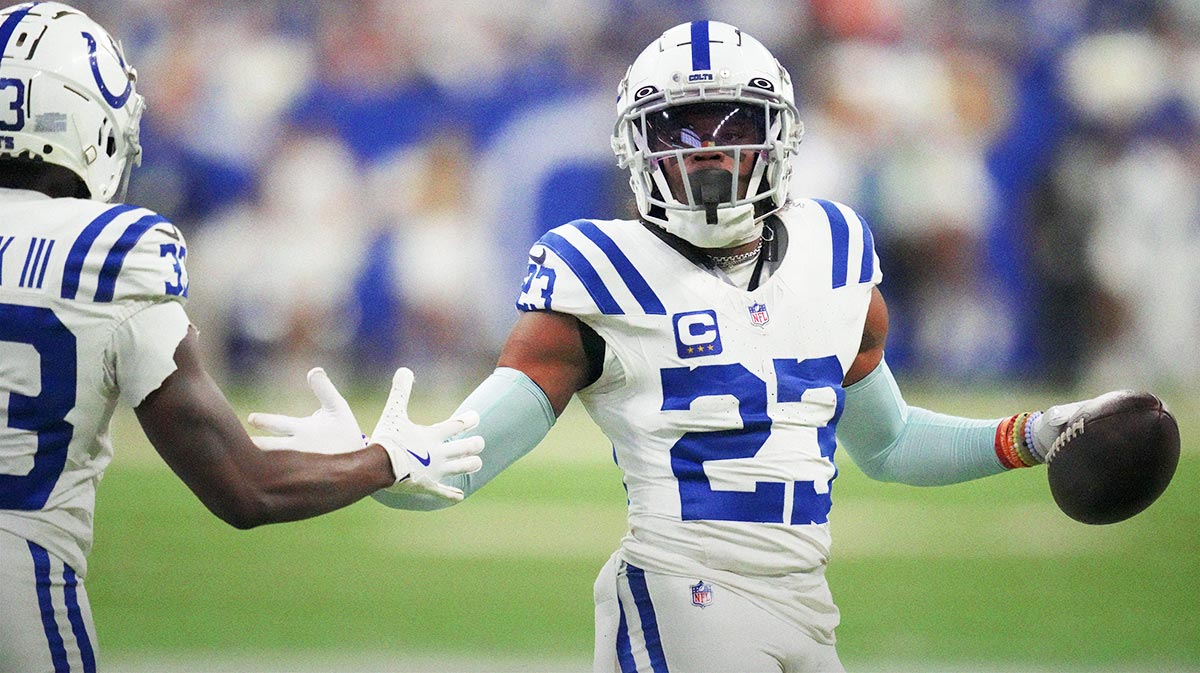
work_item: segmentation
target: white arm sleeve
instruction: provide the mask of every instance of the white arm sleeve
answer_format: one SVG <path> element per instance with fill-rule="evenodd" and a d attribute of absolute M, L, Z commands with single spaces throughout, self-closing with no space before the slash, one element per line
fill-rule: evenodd
<path fill-rule="evenodd" d="M 837 426 L 837 436 L 843 447 L 863 472 L 872 479 L 922 486 L 944 485 L 973 480 L 1005 471 L 995 452 L 995 431 L 1003 419 L 979 420 L 950 416 L 908 406 L 902 398 L 897 383 L 884 360 L 880 365 L 862 380 L 846 388 L 845 410 Z"/>

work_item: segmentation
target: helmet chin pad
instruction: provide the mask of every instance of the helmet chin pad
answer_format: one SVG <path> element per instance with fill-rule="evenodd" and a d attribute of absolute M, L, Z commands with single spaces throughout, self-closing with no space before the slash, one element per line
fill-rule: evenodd
<path fill-rule="evenodd" d="M 723 202 L 732 203 L 732 192 L 733 176 L 730 171 L 717 168 L 699 169 L 689 176 L 692 192 L 697 198 L 698 203 L 705 208 L 707 223 L 713 225 L 718 224 L 718 206 Z"/>

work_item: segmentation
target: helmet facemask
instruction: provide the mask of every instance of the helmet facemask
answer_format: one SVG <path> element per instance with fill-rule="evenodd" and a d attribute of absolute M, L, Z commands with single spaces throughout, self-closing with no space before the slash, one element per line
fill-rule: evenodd
<path fill-rule="evenodd" d="M 764 181 L 773 147 L 767 141 L 769 127 L 778 125 L 778 118 L 765 102 L 691 102 L 683 105 L 655 105 L 642 109 L 632 125 L 636 144 L 644 153 L 646 163 L 640 175 L 647 185 L 650 205 L 666 212 L 673 210 L 703 210 L 707 224 L 717 224 L 719 208 L 733 208 L 762 201 L 772 196 Z M 700 168 L 689 174 L 686 167 L 688 157 L 715 155 L 719 153 L 732 159 L 732 171 L 716 168 Z"/>

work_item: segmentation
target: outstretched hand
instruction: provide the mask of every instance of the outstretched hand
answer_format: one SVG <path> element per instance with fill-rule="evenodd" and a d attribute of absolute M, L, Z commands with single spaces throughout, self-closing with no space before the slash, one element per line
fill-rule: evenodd
<path fill-rule="evenodd" d="M 414 378 L 413 372 L 405 367 L 395 372 L 391 393 L 370 441 L 382 446 L 390 456 L 397 483 L 386 490 L 396 493 L 406 492 L 428 494 L 456 503 L 464 498 L 462 490 L 442 483 L 445 478 L 474 473 L 483 466 L 478 454 L 484 449 L 484 439 L 478 436 L 455 439 L 450 438 L 477 427 L 479 420 L 478 413 L 469 411 L 433 425 L 425 426 L 413 423 L 408 416 L 408 405 Z"/>
<path fill-rule="evenodd" d="M 269 413 L 251 413 L 246 420 L 256 429 L 271 433 L 276 436 L 255 436 L 251 438 L 258 447 L 265 450 L 291 450 L 314 453 L 332 454 L 345 453 L 362 449 L 367 445 L 366 437 L 361 432 L 351 409 L 322 368 L 318 367 L 308 371 L 307 380 L 321 407 L 310 416 L 298 417 Z"/>

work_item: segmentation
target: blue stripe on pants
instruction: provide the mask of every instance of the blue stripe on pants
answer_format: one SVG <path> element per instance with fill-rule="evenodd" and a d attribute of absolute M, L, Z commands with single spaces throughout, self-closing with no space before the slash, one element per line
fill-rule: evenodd
<path fill-rule="evenodd" d="M 665 656 L 662 648 L 661 639 L 657 625 L 656 617 L 643 570 L 632 565 L 626 564 L 628 581 L 638 612 L 641 623 L 641 629 L 645 642 L 653 673 L 669 673 Z"/>
<path fill-rule="evenodd" d="M 96 673 L 96 667 L 94 651 L 86 628 L 78 598 L 76 575 L 71 567 L 64 563 L 64 579 L 65 585 L 64 592 L 69 621 L 80 652 L 84 673 Z"/>
<path fill-rule="evenodd" d="M 54 609 L 51 596 L 50 561 L 48 552 L 43 548 L 29 540 L 28 544 L 33 561 L 35 570 L 36 588 L 43 627 L 46 636 L 54 667 L 54 673 L 69 673 L 70 669 L 64 644 L 55 619 Z"/>
<path fill-rule="evenodd" d="M 618 660 L 620 665 L 621 673 L 637 673 L 637 667 L 633 657 L 628 630 L 628 623 L 626 619 L 623 607 L 618 599 L 619 625 L 616 639 L 616 643 Z"/>

